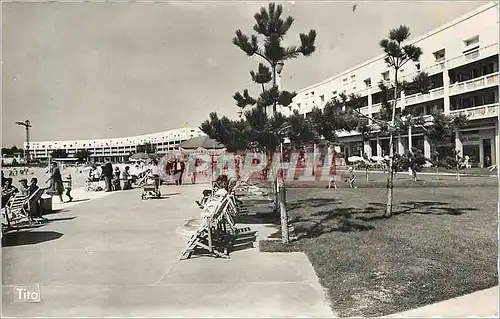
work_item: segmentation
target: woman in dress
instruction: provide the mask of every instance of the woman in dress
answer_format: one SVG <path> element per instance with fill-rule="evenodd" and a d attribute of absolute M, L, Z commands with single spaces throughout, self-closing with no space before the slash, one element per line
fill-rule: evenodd
<path fill-rule="evenodd" d="M 51 177 L 46 181 L 48 183 L 50 180 L 50 189 L 52 193 L 58 195 L 60 199 L 61 204 L 63 201 L 62 195 L 64 191 L 64 188 L 61 173 L 58 166 L 57 167 L 57 163 L 53 162 L 52 165 Z"/>

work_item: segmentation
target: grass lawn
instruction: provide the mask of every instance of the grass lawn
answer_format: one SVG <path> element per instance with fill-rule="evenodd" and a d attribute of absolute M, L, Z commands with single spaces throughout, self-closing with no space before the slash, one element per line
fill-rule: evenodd
<path fill-rule="evenodd" d="M 291 221 L 298 239 L 289 250 L 304 250 L 315 269 L 322 285 L 327 289 L 332 308 L 339 316 L 380 316 L 411 309 L 494 286 L 498 284 L 497 265 L 498 248 L 497 225 L 497 186 L 478 187 L 472 188 L 458 187 L 439 187 L 395 188 L 395 215 L 388 220 L 382 217 L 385 206 L 386 188 L 366 188 L 333 190 L 312 188 L 287 190 L 288 206 Z"/>

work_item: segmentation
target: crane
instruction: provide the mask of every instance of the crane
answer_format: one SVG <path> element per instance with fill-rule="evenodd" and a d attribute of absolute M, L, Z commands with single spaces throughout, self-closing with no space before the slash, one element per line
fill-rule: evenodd
<path fill-rule="evenodd" d="M 29 143 L 30 137 L 29 133 L 30 131 L 30 127 L 32 127 L 31 122 L 28 120 L 23 121 L 25 122 L 21 122 L 19 121 L 14 123 L 21 126 L 24 126 L 26 131 L 26 146 L 24 149 L 24 157 L 27 159 L 25 160 L 29 160 Z"/>

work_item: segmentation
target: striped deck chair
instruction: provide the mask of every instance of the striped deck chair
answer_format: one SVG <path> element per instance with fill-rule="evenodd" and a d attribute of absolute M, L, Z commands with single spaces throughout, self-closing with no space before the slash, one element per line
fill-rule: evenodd
<path fill-rule="evenodd" d="M 219 257 L 228 258 L 227 251 L 221 252 L 214 241 L 216 240 L 214 229 L 217 228 L 217 223 L 222 212 L 222 198 L 215 203 L 210 204 L 212 205 L 207 205 L 203 212 L 204 216 L 198 220 L 191 220 L 182 226 L 177 228 L 176 232 L 187 240 L 187 247 L 181 252 L 181 260 L 190 258 L 193 253 L 200 249 L 207 251 L 210 254 Z"/>
<path fill-rule="evenodd" d="M 11 197 L 7 203 L 3 214 L 5 218 L 6 222 L 8 228 L 12 228 L 12 223 L 18 224 L 18 222 L 24 219 L 28 220 L 31 224 L 32 220 L 29 213 L 30 206 L 29 208 L 29 195 L 23 195 L 18 192 Z"/>

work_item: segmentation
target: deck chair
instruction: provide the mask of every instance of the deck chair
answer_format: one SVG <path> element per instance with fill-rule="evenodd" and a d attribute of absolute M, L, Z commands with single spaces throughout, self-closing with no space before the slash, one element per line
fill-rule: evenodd
<path fill-rule="evenodd" d="M 29 213 L 30 208 L 29 205 L 29 195 L 23 195 L 20 193 L 16 193 L 8 201 L 4 211 L 5 220 L 8 228 L 12 228 L 12 223 L 18 224 L 18 222 L 24 219 L 28 220 L 29 222 L 33 222 Z"/>
<path fill-rule="evenodd" d="M 198 220 L 191 220 L 182 226 L 177 228 L 176 232 L 183 237 L 187 239 L 187 247 L 181 252 L 181 260 L 190 258 L 193 253 L 200 249 L 207 251 L 210 254 L 216 257 L 228 258 L 227 249 L 223 252 L 220 251 L 220 247 L 214 242 L 216 238 L 214 230 L 218 226 L 217 223 L 222 212 L 221 210 L 223 201 L 222 199 L 212 205 L 208 205 L 204 210 L 204 217 Z"/>

